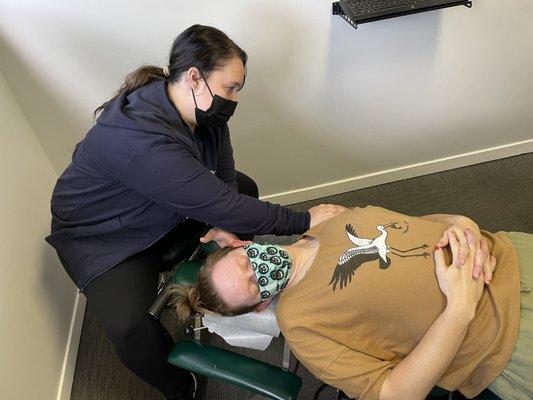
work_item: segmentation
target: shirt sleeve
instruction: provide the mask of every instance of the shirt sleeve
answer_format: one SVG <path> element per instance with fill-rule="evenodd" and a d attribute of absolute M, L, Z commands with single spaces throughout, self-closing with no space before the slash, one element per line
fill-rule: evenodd
<path fill-rule="evenodd" d="M 225 127 L 222 137 L 221 145 L 219 151 L 219 162 L 217 174 L 220 179 L 233 189 L 238 192 L 238 185 L 236 179 L 236 174 L 235 165 L 232 147 L 228 129 L 229 128 Z"/>
<path fill-rule="evenodd" d="M 332 386 L 340 389 L 346 393 L 350 398 L 356 397 L 360 400 L 379 400 L 379 396 L 382 384 L 390 372 L 397 365 L 390 361 L 378 359 L 364 353 L 353 350 L 345 347 L 336 358 L 322 372 L 320 379 Z"/>
<path fill-rule="evenodd" d="M 351 398 L 356 398 L 360 400 L 378 400 L 382 384 L 397 362 L 388 360 L 382 360 L 362 352 L 347 347 L 333 340 L 303 328 L 296 328 L 291 332 L 287 332 L 286 338 L 289 342 L 292 352 L 312 374 L 322 381 L 345 392 Z"/>
<path fill-rule="evenodd" d="M 234 232 L 261 234 L 273 233 L 279 235 L 302 233 L 309 227 L 310 217 L 308 212 L 297 212 L 282 206 L 262 201 L 237 192 L 210 172 L 193 154 L 173 143 L 166 143 L 140 153 L 131 160 L 119 178 L 121 182 L 162 206 L 182 215 Z"/>

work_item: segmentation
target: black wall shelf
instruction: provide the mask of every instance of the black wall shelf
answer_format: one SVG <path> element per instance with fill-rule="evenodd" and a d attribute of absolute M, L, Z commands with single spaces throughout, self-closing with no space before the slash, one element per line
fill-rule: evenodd
<path fill-rule="evenodd" d="M 332 14 L 340 16 L 356 29 L 359 24 L 408 15 L 423 12 L 456 6 L 462 5 L 471 8 L 472 6 L 472 1 L 468 0 L 452 1 L 440 2 L 440 4 L 432 4 L 431 2 L 426 6 L 418 8 L 414 7 L 408 10 L 403 10 L 399 12 L 392 12 L 387 14 L 379 15 L 381 13 L 355 14 L 350 11 L 350 0 L 346 0 L 344 1 L 339 1 L 332 3 Z M 418 2 L 413 1 L 413 5 Z"/>

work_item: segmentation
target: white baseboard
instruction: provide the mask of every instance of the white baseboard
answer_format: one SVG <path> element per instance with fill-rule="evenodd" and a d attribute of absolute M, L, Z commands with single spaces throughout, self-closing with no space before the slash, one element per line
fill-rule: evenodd
<path fill-rule="evenodd" d="M 526 153 L 533 152 L 533 139 L 527 140 L 484 149 L 453 156 L 442 158 L 362 175 L 304 188 L 272 194 L 260 197 L 261 200 L 282 204 L 292 204 L 351 191 L 363 188 L 448 170 Z"/>
<path fill-rule="evenodd" d="M 86 304 L 86 298 L 78 292 L 76 295 L 66 348 L 58 389 L 57 400 L 70 400 L 74 374 L 81 335 Z"/>

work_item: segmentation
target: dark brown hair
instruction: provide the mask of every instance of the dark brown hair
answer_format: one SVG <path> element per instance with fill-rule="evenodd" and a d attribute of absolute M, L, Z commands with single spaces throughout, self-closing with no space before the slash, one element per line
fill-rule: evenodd
<path fill-rule="evenodd" d="M 246 68 L 247 54 L 224 33 L 216 28 L 197 24 L 190 27 L 177 36 L 172 45 L 169 57 L 168 68 L 169 76 L 165 75 L 164 68 L 153 65 L 144 65 L 127 75 L 125 81 L 112 98 L 103 104 L 94 111 L 94 117 L 110 103 L 123 93 L 128 94 L 156 79 L 163 79 L 174 82 L 179 80 L 183 72 L 187 71 L 192 67 L 198 68 L 206 78 L 215 70 L 225 65 L 227 61 L 236 56 L 240 58 Z"/>
<path fill-rule="evenodd" d="M 226 305 L 214 287 L 212 280 L 212 271 L 214 264 L 236 248 L 230 247 L 224 247 L 210 254 L 200 269 L 196 286 L 186 286 L 174 285 L 170 290 L 172 294 L 171 304 L 175 310 L 180 321 L 187 321 L 191 314 L 196 313 L 205 314 L 214 313 L 226 316 L 233 316 L 251 312 L 256 308 L 257 304 L 249 306 L 240 307 L 236 309 L 232 309 Z"/>

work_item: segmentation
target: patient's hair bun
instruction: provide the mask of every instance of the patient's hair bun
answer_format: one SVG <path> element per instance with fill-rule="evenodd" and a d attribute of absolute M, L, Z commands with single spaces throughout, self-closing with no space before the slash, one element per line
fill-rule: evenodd
<path fill-rule="evenodd" d="M 191 286 L 174 285 L 170 287 L 170 292 L 172 297 L 170 303 L 175 310 L 179 319 L 182 323 L 187 321 L 193 313 L 200 312 L 199 296 L 196 287 Z"/>

